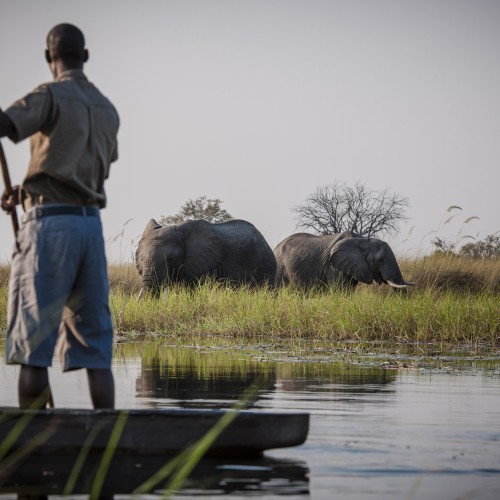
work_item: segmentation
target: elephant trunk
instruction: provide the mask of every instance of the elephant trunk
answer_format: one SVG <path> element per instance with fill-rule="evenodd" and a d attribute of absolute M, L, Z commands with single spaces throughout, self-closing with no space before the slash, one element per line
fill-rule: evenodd
<path fill-rule="evenodd" d="M 386 257 L 383 262 L 380 268 L 380 271 L 383 281 L 388 284 L 392 287 L 398 289 L 402 289 L 414 284 L 414 283 L 405 281 L 403 277 L 398 264 L 395 256 L 390 248 L 386 252 Z"/>
<path fill-rule="evenodd" d="M 154 297 L 159 297 L 160 293 L 160 286 L 158 280 L 154 278 L 156 277 L 152 268 L 148 268 L 143 271 L 142 276 L 142 285 L 141 289 L 139 293 L 139 298 L 146 294 L 150 294 Z"/>

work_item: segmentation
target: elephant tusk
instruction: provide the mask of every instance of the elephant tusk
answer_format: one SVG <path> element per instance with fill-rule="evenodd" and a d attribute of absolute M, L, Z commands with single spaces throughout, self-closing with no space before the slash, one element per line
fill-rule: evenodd
<path fill-rule="evenodd" d="M 403 283 L 405 284 L 398 284 L 390 280 L 386 280 L 387 284 L 394 288 L 405 288 L 411 283 L 405 282 Z"/>
<path fill-rule="evenodd" d="M 141 288 L 141 289 L 137 297 L 137 300 L 141 299 L 142 295 L 143 297 L 144 292 L 144 288 Z"/>

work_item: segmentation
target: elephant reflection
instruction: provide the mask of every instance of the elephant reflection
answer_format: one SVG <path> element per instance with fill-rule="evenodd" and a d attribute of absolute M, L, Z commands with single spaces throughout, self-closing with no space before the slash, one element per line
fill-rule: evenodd
<path fill-rule="evenodd" d="M 175 400 L 176 405 L 183 407 L 204 406 L 232 406 L 239 397 L 254 384 L 259 390 L 251 396 L 252 406 L 259 398 L 259 393 L 275 391 L 276 373 L 274 366 L 264 372 L 256 366 L 243 365 L 240 369 L 233 365 L 212 366 L 204 370 L 192 363 L 182 364 L 171 363 L 166 360 L 158 358 L 154 358 L 142 363 L 141 374 L 136 383 L 137 396 L 151 399 L 160 400 L 164 399 Z"/>
<path fill-rule="evenodd" d="M 136 383 L 137 396 L 153 400 L 153 405 L 164 404 L 164 400 L 181 407 L 205 406 L 230 406 L 253 384 L 258 383 L 258 393 L 252 401 L 254 406 L 257 402 L 259 395 L 279 392 L 284 393 L 357 393 L 362 394 L 386 392 L 397 376 L 397 371 L 379 368 L 356 366 L 344 363 L 302 363 L 290 362 L 260 363 L 232 358 L 228 356 L 219 357 L 218 353 L 196 353 L 188 349 L 176 348 L 174 353 L 169 349 L 169 355 L 156 355 L 142 361 L 141 373 Z"/>
<path fill-rule="evenodd" d="M 307 393 L 339 393 L 360 394 L 383 393 L 395 390 L 389 388 L 397 377 L 397 371 L 378 367 L 372 367 L 358 366 L 346 363 L 331 363 L 317 362 L 319 363 L 295 364 L 280 364 L 277 370 L 277 383 L 280 391 L 284 392 Z"/>

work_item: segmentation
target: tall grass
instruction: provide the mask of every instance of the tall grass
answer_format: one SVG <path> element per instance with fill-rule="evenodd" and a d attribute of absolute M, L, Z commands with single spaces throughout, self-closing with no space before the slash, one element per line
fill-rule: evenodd
<path fill-rule="evenodd" d="M 318 340 L 341 341 L 351 340 L 368 341 L 379 340 L 403 342 L 482 342 L 497 343 L 500 332 L 499 296 L 486 292 L 475 294 L 457 294 L 449 290 L 437 293 L 427 290 L 406 295 L 374 293 L 364 288 L 349 296 L 336 291 L 305 294 L 295 290 L 286 288 L 275 292 L 270 290 L 230 289 L 216 285 L 204 284 L 192 292 L 183 288 L 175 287 L 158 299 L 148 298 L 139 301 L 127 294 L 117 292 L 112 294 L 111 303 L 118 337 L 130 338 L 130 332 L 173 339 L 183 342 L 192 342 L 194 338 L 201 336 L 205 339 L 229 337 L 245 340 L 289 341 L 298 343 L 302 340 Z"/>
<path fill-rule="evenodd" d="M 286 341 L 297 345 L 306 340 L 317 340 L 333 342 L 381 340 L 385 341 L 423 343 L 427 342 L 486 343 L 497 346 L 500 336 L 500 260 L 483 261 L 444 255 L 438 255 L 411 261 L 401 261 L 401 267 L 405 278 L 417 284 L 405 293 L 394 292 L 389 286 L 360 285 L 352 295 L 334 290 L 323 292 L 305 292 L 287 287 L 274 290 L 263 288 L 231 288 L 219 283 L 205 282 L 192 289 L 180 286 L 171 287 L 158 298 L 147 296 L 137 300 L 140 284 L 138 273 L 133 265 L 111 266 L 109 270 L 111 288 L 110 303 L 118 340 L 128 340 L 140 337 L 168 339 L 180 343 L 213 342 L 217 344 L 223 339 L 237 339 L 241 341 Z M 5 307 L 8 269 L 0 267 L 0 329 L 6 329 Z"/>

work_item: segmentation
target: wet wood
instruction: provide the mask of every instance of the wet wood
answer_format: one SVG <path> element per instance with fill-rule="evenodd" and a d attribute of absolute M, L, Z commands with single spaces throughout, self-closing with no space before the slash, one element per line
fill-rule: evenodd
<path fill-rule="evenodd" d="M 8 453 L 31 446 L 30 454 L 76 454 L 86 444 L 93 451 L 106 449 L 120 413 L 126 412 L 127 418 L 115 452 L 133 453 L 139 455 L 163 455 L 174 454 L 184 449 L 205 435 L 228 410 L 178 409 L 89 410 L 53 409 L 35 411 L 12 408 L 0 408 L 0 446 Z M 226 428 L 209 449 L 207 456 L 256 456 L 269 449 L 297 446 L 305 442 L 309 428 L 309 415 L 305 413 L 274 413 L 246 410 L 240 412 L 234 421 Z M 12 439 L 17 432 L 17 437 Z"/>

